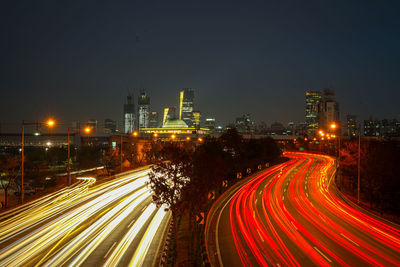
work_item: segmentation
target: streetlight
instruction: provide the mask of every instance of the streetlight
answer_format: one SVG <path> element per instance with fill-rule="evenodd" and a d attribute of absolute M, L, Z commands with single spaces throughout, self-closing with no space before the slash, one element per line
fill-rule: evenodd
<path fill-rule="evenodd" d="M 81 130 L 80 128 L 74 129 L 75 128 L 70 128 L 68 127 L 68 140 L 67 144 L 68 150 L 68 159 L 67 168 L 68 176 L 67 185 L 70 186 L 71 184 L 70 164 L 70 131 L 76 131 L 80 132 Z M 87 126 L 82 130 L 86 133 L 89 134 L 92 130 L 92 128 L 88 126 Z"/>
<path fill-rule="evenodd" d="M 357 172 L 357 204 L 360 204 L 360 171 L 361 151 L 361 127 L 359 126 L 355 126 L 351 127 L 343 126 L 343 128 L 349 128 L 354 129 L 355 127 L 358 131 L 358 153 Z M 339 167 L 340 155 L 340 131 L 337 136 L 338 138 L 338 165 Z M 333 123 L 329 126 L 333 129 L 334 129 L 337 127 L 336 123 Z"/>
<path fill-rule="evenodd" d="M 173 134 L 169 137 L 173 140 L 175 140 L 176 136 L 177 135 Z"/>
<path fill-rule="evenodd" d="M 49 119 L 45 122 L 26 122 L 23 120 L 21 125 L 22 127 L 22 140 L 21 155 L 22 153 L 21 160 L 22 160 L 21 165 L 21 189 L 20 200 L 22 205 L 24 201 L 24 185 L 23 187 L 24 181 L 24 130 L 25 126 L 31 125 L 35 125 L 37 126 L 41 125 L 45 125 L 49 127 L 53 127 L 55 125 L 55 121 L 53 119 Z"/>

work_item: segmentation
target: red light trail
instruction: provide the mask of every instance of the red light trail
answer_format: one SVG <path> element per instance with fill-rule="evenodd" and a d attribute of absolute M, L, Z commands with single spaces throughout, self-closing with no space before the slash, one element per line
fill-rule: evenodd
<path fill-rule="evenodd" d="M 376 266 L 400 266 L 400 231 L 398 226 L 373 215 L 351 203 L 337 191 L 336 187 L 332 181 L 336 172 L 334 158 L 317 154 L 288 152 L 284 155 L 291 160 L 260 173 L 246 183 L 227 192 L 219 201 L 226 201 L 225 207 L 217 202 L 214 206 L 207 221 L 206 232 L 207 249 L 209 254 L 211 263 L 217 266 L 240 265 L 238 261 L 234 262 L 233 258 L 240 259 L 242 266 L 296 266 L 313 265 L 328 266 L 332 265 L 349 266 L 371 265 Z M 229 232 L 218 225 L 229 220 Z M 226 234 L 231 234 L 234 246 L 228 246 Z M 216 227 L 215 236 L 211 236 L 209 229 Z M 224 246 L 219 246 L 220 234 L 222 240 Z M 217 242 L 215 247 L 208 242 Z"/>

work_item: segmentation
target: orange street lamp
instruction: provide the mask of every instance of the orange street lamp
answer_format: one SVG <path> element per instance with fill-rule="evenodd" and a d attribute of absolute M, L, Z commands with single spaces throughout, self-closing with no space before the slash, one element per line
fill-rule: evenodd
<path fill-rule="evenodd" d="M 173 140 L 177 137 L 175 136 L 177 135 L 173 134 L 169 137 Z"/>
<path fill-rule="evenodd" d="M 68 139 L 67 145 L 68 149 L 67 170 L 68 175 L 67 184 L 68 186 L 71 185 L 71 181 L 70 166 L 70 132 L 72 131 L 76 131 L 80 132 L 81 130 L 80 128 L 76 129 L 68 127 Z M 87 134 L 88 134 L 92 131 L 92 127 L 88 126 L 87 126 L 82 130 Z"/>
<path fill-rule="evenodd" d="M 191 139 L 188 135 L 186 138 L 187 141 L 190 141 Z"/>
<path fill-rule="evenodd" d="M 157 132 L 156 134 L 155 132 L 153 135 L 154 138 L 157 138 L 158 136 Z"/>
<path fill-rule="evenodd" d="M 199 137 L 198 140 L 200 143 L 203 142 L 203 138 Z"/>
<path fill-rule="evenodd" d="M 136 131 L 135 131 L 131 134 L 135 137 L 139 136 L 138 135 L 138 132 Z"/>
<path fill-rule="evenodd" d="M 336 129 L 337 127 L 336 123 L 331 123 L 330 126 L 331 129 Z"/>
<path fill-rule="evenodd" d="M 22 138 L 21 157 L 21 161 L 22 159 L 21 166 L 21 188 L 20 201 L 22 205 L 24 201 L 24 131 L 25 125 L 35 125 L 37 126 L 41 125 L 45 125 L 49 127 L 53 127 L 55 125 L 55 121 L 52 119 L 50 119 L 45 122 L 25 122 L 23 119 L 22 124 Z"/>

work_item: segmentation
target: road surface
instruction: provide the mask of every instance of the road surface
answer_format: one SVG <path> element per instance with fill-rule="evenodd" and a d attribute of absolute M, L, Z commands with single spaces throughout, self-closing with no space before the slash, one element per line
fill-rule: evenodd
<path fill-rule="evenodd" d="M 149 168 L 142 168 L 96 186 L 94 178 L 81 178 L 78 184 L 46 196 L 16 209 L 0 214 L 0 266 L 129 266 L 150 266 L 155 265 L 159 247 L 170 218 L 170 213 L 165 211 L 164 207 L 157 208 L 151 201 L 151 193 L 147 186 Z"/>
<path fill-rule="evenodd" d="M 336 169 L 334 160 L 330 157 L 321 155 L 304 153 L 284 153 L 290 160 L 260 173 L 233 187 L 222 196 L 213 206 L 207 219 L 206 230 L 206 246 L 210 261 L 213 266 L 372 266 L 400 266 L 400 227 L 352 204 L 338 192 L 333 181 Z"/>

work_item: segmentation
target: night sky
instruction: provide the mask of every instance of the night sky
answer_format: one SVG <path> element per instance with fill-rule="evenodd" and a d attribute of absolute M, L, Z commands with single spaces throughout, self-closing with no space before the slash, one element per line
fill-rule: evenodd
<path fill-rule="evenodd" d="M 0 13 L 1 35 L 0 49 L 1 93 L 0 121 L 5 125 L 18 124 L 22 120 L 39 120 L 51 115 L 63 123 L 94 118 L 102 122 L 106 117 L 122 121 L 122 106 L 129 90 L 137 96 L 140 88 L 145 88 L 151 98 L 152 110 L 159 111 L 164 107 L 178 104 L 179 88 L 190 87 L 195 89 L 195 108 L 201 110 L 204 118 L 210 116 L 215 117 L 218 124 L 225 124 L 245 113 L 251 113 L 256 121 L 275 122 L 304 121 L 305 90 L 336 89 L 342 121 L 348 113 L 365 119 L 371 115 L 377 118 L 400 119 L 400 14 L 399 1 L 181 1 L 37 1 L 1 1 Z"/>

